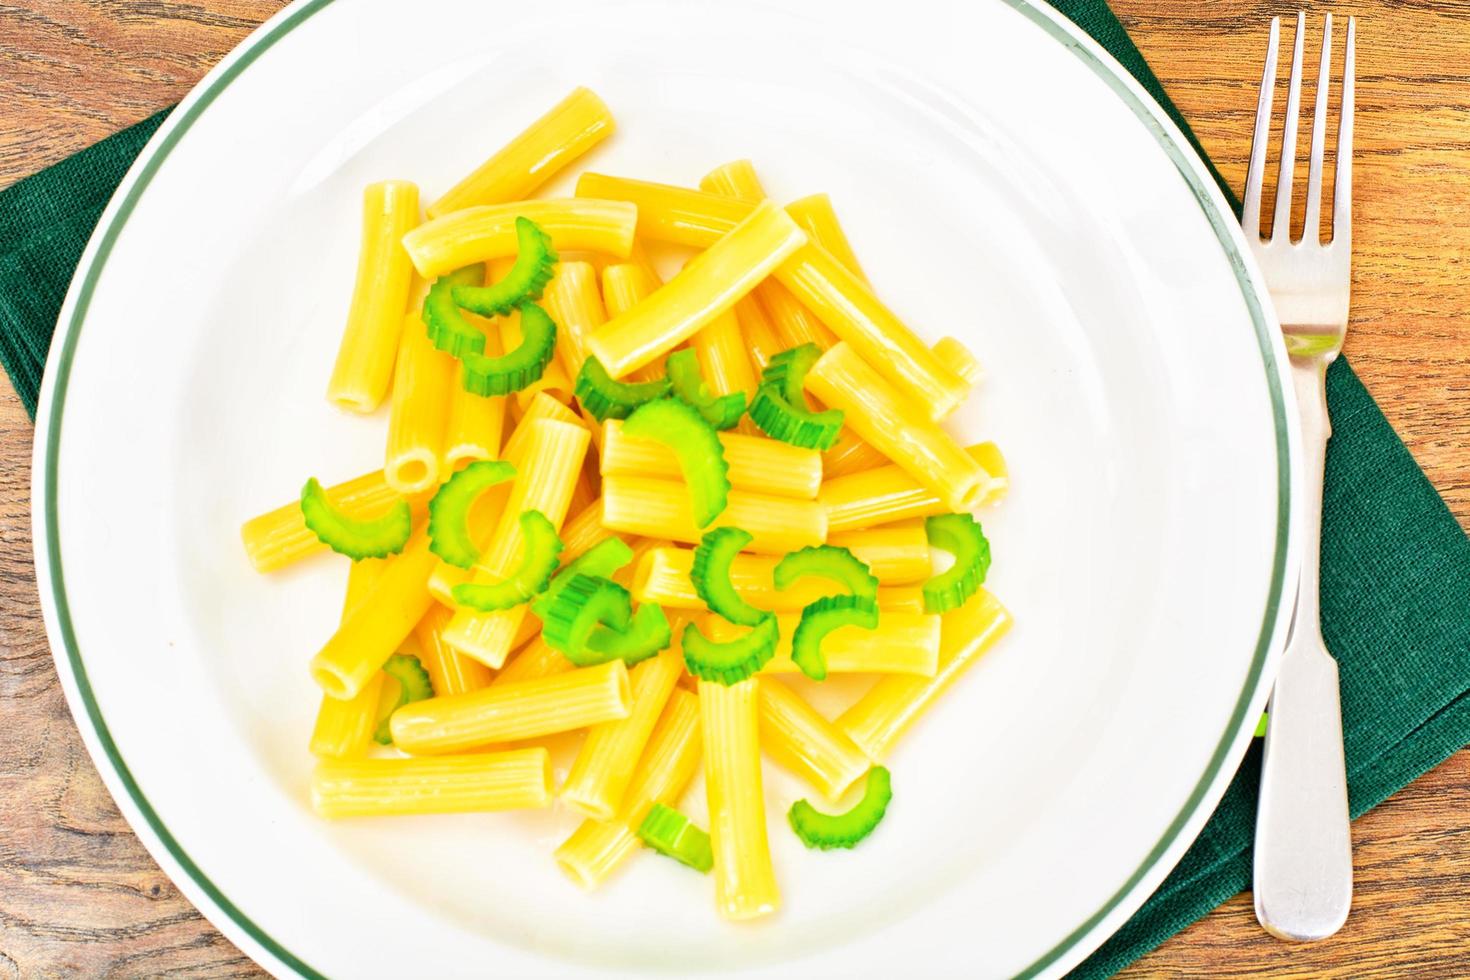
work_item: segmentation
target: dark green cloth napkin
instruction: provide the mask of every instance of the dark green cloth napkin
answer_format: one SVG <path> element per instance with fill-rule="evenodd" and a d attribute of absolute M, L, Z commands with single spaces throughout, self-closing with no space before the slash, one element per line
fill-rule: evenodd
<path fill-rule="evenodd" d="M 1470 741 L 1470 543 L 1344 359 L 1337 362 L 1328 374 L 1328 397 L 1335 433 L 1329 446 L 1324 516 L 1322 625 L 1340 665 L 1351 807 L 1356 817 Z M 92 228 L 127 167 L 165 117 L 162 112 L 0 193 L 0 359 L 28 412 L 34 415 L 44 361 L 62 298 Z M 1253 749 L 1216 812 L 1182 862 L 1134 917 L 1073 974 L 1080 977 L 1106 977 L 1248 886 L 1260 753 Z M 1054 0 L 1055 6 L 1100 42 L 1144 85 L 1194 142 L 1193 136 L 1104 0 Z"/>

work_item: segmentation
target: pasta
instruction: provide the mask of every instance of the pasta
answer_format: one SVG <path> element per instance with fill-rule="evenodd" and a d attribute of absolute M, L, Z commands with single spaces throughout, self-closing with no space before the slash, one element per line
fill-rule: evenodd
<path fill-rule="evenodd" d="M 737 392 L 753 392 L 756 385 L 756 378 L 735 310 L 729 310 L 717 317 L 694 334 L 689 343 L 696 354 L 702 374 L 715 394 L 722 395 Z M 744 298 L 736 304 L 747 302 Z"/>
<path fill-rule="evenodd" d="M 575 667 L 563 655 L 546 644 L 544 640 L 538 637 L 512 655 L 488 686 L 500 686 L 557 675 L 571 670 Z"/>
<path fill-rule="evenodd" d="M 506 397 L 483 397 L 466 390 L 463 383 L 463 365 L 457 367 L 450 393 L 445 435 L 442 471 L 449 475 L 470 462 L 499 458 L 506 417 Z"/>
<path fill-rule="evenodd" d="M 471 264 L 517 254 L 516 217 L 526 217 L 550 235 L 557 250 L 588 250 L 608 253 L 623 258 L 629 254 L 637 221 L 637 209 L 625 202 L 577 198 L 470 207 L 442 214 L 402 236 L 403 247 L 421 276 L 432 279 Z"/>
<path fill-rule="evenodd" d="M 311 779 L 311 804 L 319 815 L 330 818 L 490 811 L 548 807 L 553 797 L 549 755 L 543 746 L 502 752 L 435 758 L 377 758 L 320 762 Z"/>
<path fill-rule="evenodd" d="M 919 483 L 902 467 L 891 464 L 826 481 L 819 492 L 818 498 L 826 510 L 830 532 L 837 533 L 940 514 L 949 510 L 934 492 Z M 976 506 L 983 505 L 1003 494 L 1006 476 L 988 471 Z M 988 444 L 976 444 L 965 449 L 965 453 L 985 470 L 984 460 L 996 458 Z"/>
<path fill-rule="evenodd" d="M 372 413 L 382 401 L 390 384 L 414 271 L 399 241 L 419 223 L 419 198 L 417 186 L 407 181 L 391 180 L 370 185 L 365 189 L 362 210 L 362 236 L 356 280 L 347 322 L 328 387 L 327 399 L 341 408 L 360 413 Z"/>
<path fill-rule="evenodd" d="M 457 366 L 454 358 L 435 349 L 417 313 L 408 315 L 403 327 L 395 366 L 384 475 L 389 487 L 402 494 L 411 495 L 432 489 L 438 484 L 450 403 L 450 386 L 456 378 Z"/>
<path fill-rule="evenodd" d="M 701 751 L 700 711 L 697 697 L 688 691 L 676 688 L 670 695 L 625 794 L 617 818 L 608 821 L 584 820 L 570 837 L 554 852 L 558 864 L 572 879 L 585 888 L 595 888 L 641 846 L 636 830 L 654 803 L 676 804 L 699 766 Z"/>
<path fill-rule="evenodd" d="M 822 482 L 821 458 L 818 452 L 759 437 L 726 432 L 719 435 L 729 467 L 728 478 L 733 488 L 763 491 L 769 495 L 814 500 Z M 680 480 L 681 474 L 677 458 L 668 447 L 650 440 L 625 436 L 620 420 L 610 419 L 605 424 L 600 469 L 604 476 L 646 476 Z"/>
<path fill-rule="evenodd" d="M 606 475 L 603 482 L 604 523 L 609 528 L 627 533 L 697 544 L 703 532 L 695 523 L 689 493 L 683 484 L 652 478 Z M 826 510 L 820 503 L 731 490 L 726 510 L 715 524 L 739 526 L 756 536 L 750 548 L 761 553 L 778 554 L 823 542 L 827 533 Z"/>
<path fill-rule="evenodd" d="M 716 168 L 700 180 L 700 190 L 753 202 L 765 199 L 767 195 L 750 160 L 742 159 L 728 163 Z"/>
<path fill-rule="evenodd" d="M 586 342 L 591 333 L 607 319 L 598 287 L 596 269 L 588 262 L 562 262 L 543 296 L 543 304 L 559 327 L 558 359 L 567 377 L 575 379 L 588 355 Z"/>
<path fill-rule="evenodd" d="M 884 678 L 838 718 L 836 725 L 876 763 L 887 757 L 893 745 L 912 725 L 1011 626 L 1011 616 L 995 598 L 982 589 L 962 607 L 944 615 L 942 621 L 938 671 L 930 678 L 892 676 Z"/>
<path fill-rule="evenodd" d="M 460 654 L 444 641 L 443 632 L 451 617 L 450 611 L 438 603 L 432 603 L 430 609 L 415 627 L 412 635 L 417 640 L 420 651 L 419 658 L 429 675 L 435 694 L 441 696 L 461 694 L 481 689 L 489 685 L 495 676 L 491 670 L 473 659 Z"/>
<path fill-rule="evenodd" d="M 597 95 L 585 87 L 579 87 L 429 206 L 427 212 L 431 218 L 472 206 L 503 203 L 522 199 L 614 131 L 614 121 L 607 107 Z"/>
<path fill-rule="evenodd" d="M 933 567 L 927 536 L 921 522 L 911 522 L 886 527 L 829 534 L 828 544 L 846 548 L 867 565 L 880 582 L 888 584 L 904 584 L 922 581 L 933 573 Z"/>
<path fill-rule="evenodd" d="M 701 680 L 698 686 L 705 763 L 704 767 L 713 851 L 717 909 L 725 918 L 740 921 L 772 914 L 780 908 L 780 898 L 769 850 L 759 754 L 758 713 L 758 680 L 753 678 L 731 685 Z"/>
<path fill-rule="evenodd" d="M 518 682 L 495 685 L 461 695 L 438 697 L 405 705 L 392 716 L 391 727 L 394 744 L 409 754 L 450 754 L 498 742 L 519 740 L 572 730 L 628 717 L 633 703 L 627 669 L 620 659 L 597 666 L 558 673 Z"/>
<path fill-rule="evenodd" d="M 864 284 L 868 284 L 868 280 L 837 217 L 828 194 L 815 194 L 787 204 L 786 210 L 807 233 L 812 241 L 823 248 L 842 264 L 851 274 Z"/>
<path fill-rule="evenodd" d="M 870 767 L 870 760 L 851 740 L 817 712 L 798 694 L 774 679 L 761 679 L 759 686 L 759 732 L 762 751 L 784 768 L 803 778 L 830 799 L 839 799 Z"/>
<path fill-rule="evenodd" d="M 754 204 L 723 196 L 662 184 L 588 172 L 581 175 L 576 186 L 577 198 L 622 201 L 636 206 L 637 235 L 642 239 L 706 249 L 731 230 L 752 212 Z"/>
<path fill-rule="evenodd" d="M 827 635 L 821 645 L 828 673 L 875 673 L 932 677 L 938 668 L 940 645 L 941 616 L 882 608 L 881 616 L 875 629 L 866 629 L 859 626 L 842 626 Z M 793 674 L 801 672 L 791 659 L 792 642 L 800 617 L 790 613 L 778 615 L 780 638 L 773 657 L 760 669 L 762 674 Z M 746 629 L 712 617 L 708 629 L 711 640 L 732 641 Z"/>
<path fill-rule="evenodd" d="M 367 750 L 375 722 L 383 676 L 379 674 L 374 677 L 356 697 L 344 700 L 323 694 L 309 744 L 310 752 L 321 758 L 345 758 L 363 754 Z M 384 569 L 385 561 L 369 559 L 352 563 L 349 570 L 342 619 L 346 619 L 364 600 Z"/>

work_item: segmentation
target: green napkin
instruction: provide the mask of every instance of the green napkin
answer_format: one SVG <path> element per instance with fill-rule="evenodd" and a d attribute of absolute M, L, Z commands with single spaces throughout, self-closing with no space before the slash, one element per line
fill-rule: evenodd
<path fill-rule="evenodd" d="M 1470 543 L 1344 359 L 1328 373 L 1328 399 L 1335 432 L 1328 452 L 1322 557 L 1323 631 L 1340 664 L 1350 797 L 1355 817 L 1470 742 Z M 65 290 L 88 237 L 112 191 L 165 114 L 160 113 L 0 193 L 0 359 L 28 412 L 34 415 L 45 354 Z M 1104 977 L 1122 968 L 1248 885 L 1260 753 L 1253 749 L 1203 833 L 1157 892 L 1074 976 Z M 1201 149 L 1104 0 L 1054 0 L 1056 7 L 1099 41 L 1148 90 Z"/>

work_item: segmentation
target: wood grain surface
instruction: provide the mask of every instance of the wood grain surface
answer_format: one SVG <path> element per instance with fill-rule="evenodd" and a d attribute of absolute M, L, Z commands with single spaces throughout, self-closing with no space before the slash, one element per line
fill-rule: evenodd
<path fill-rule="evenodd" d="M 1470 527 L 1470 215 L 1470 1 L 1363 0 L 1355 4 L 1305 3 L 1309 12 L 1355 13 L 1360 17 L 1353 304 L 1348 350 L 1357 369 L 1463 526 Z M 116 810 L 87 756 L 61 695 L 42 627 L 31 557 L 29 514 L 31 426 L 9 387 L 0 384 L 0 717 L 0 976 L 257 976 L 258 970 L 194 911 L 147 855 Z M 1339 936 L 1310 946 L 1285 945 L 1263 935 L 1246 896 L 1238 897 L 1134 966 L 1129 977 L 1328 977 L 1470 976 L 1470 751 L 1463 751 L 1354 824 L 1357 891 L 1353 915 Z M 281 6 L 273 0 L 0 0 L 0 186 L 6 185 L 172 103 L 254 26 Z M 1267 20 L 1296 7 L 1238 0 L 1114 0 L 1114 7 L 1223 172 L 1238 187 L 1242 179 Z"/>

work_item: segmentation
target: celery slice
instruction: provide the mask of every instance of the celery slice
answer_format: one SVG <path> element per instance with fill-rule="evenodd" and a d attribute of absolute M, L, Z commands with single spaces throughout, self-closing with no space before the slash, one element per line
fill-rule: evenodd
<path fill-rule="evenodd" d="M 671 384 L 667 377 L 643 383 L 627 383 L 613 380 L 596 356 L 588 356 L 582 365 L 575 383 L 575 394 L 582 407 L 600 422 L 610 418 L 624 419 L 642 404 L 667 396 L 671 390 Z"/>
<path fill-rule="evenodd" d="M 479 353 L 466 353 L 460 357 L 464 365 L 463 385 L 466 390 L 485 397 L 501 396 L 520 391 L 541 378 L 554 355 L 557 338 L 557 324 L 542 308 L 528 301 L 519 307 L 522 335 L 521 343 L 513 350 L 499 356 L 489 357 Z"/>
<path fill-rule="evenodd" d="M 802 577 L 815 576 L 830 580 L 844 587 L 853 595 L 873 598 L 877 595 L 878 579 L 871 572 L 868 566 L 845 547 L 829 545 L 817 545 L 786 554 L 773 571 L 773 583 L 778 590 L 784 590 Z"/>
<path fill-rule="evenodd" d="M 483 354 L 486 341 L 484 333 L 466 320 L 452 298 L 453 289 L 462 286 L 477 286 L 483 281 L 484 267 L 482 263 L 474 263 L 439 278 L 432 284 L 425 298 L 422 314 L 429 338 L 436 348 L 457 357 Z"/>
<path fill-rule="evenodd" d="M 708 640 L 694 623 L 690 623 L 681 635 L 686 666 L 691 674 L 701 679 L 731 685 L 738 683 L 753 675 L 773 657 L 779 638 L 779 625 L 774 614 L 767 613 L 763 619 L 744 636 L 724 643 Z"/>
<path fill-rule="evenodd" d="M 457 567 L 468 569 L 479 559 L 479 549 L 470 537 L 468 526 L 468 515 L 474 503 L 487 488 L 515 477 L 515 468 L 507 462 L 495 460 L 481 460 L 472 463 L 457 472 L 438 489 L 428 505 L 430 550 L 446 562 Z"/>
<path fill-rule="evenodd" d="M 667 358 L 665 368 L 674 395 L 695 409 L 717 430 L 725 430 L 734 426 L 746 411 L 746 393 L 738 392 L 723 396 L 714 396 L 701 374 L 696 353 L 686 349 L 673 352 Z"/>
<path fill-rule="evenodd" d="M 681 472 L 690 492 L 696 526 L 702 528 L 713 522 L 727 507 L 730 484 L 723 446 L 715 429 L 693 408 L 677 399 L 664 398 L 640 405 L 626 420 L 623 430 L 627 435 L 659 442 L 671 449 L 678 460 Z"/>
<path fill-rule="evenodd" d="M 631 562 L 634 556 L 632 549 L 623 540 L 613 537 L 600 542 L 575 559 L 559 569 L 547 588 L 532 604 L 532 611 L 540 618 L 545 619 L 547 610 L 573 576 L 580 574 L 596 577 L 608 578 Z"/>
<path fill-rule="evenodd" d="M 516 261 L 505 277 L 490 286 L 458 285 L 451 289 L 453 303 L 483 316 L 502 316 L 523 303 L 540 299 L 547 284 L 554 275 L 558 258 L 550 236 L 530 219 L 518 216 L 515 221 L 518 250 Z"/>
<path fill-rule="evenodd" d="M 709 873 L 713 866 L 711 839 L 708 833 L 695 825 L 681 812 L 662 803 L 655 803 L 637 830 L 638 837 L 652 849 L 702 873 Z"/>
<path fill-rule="evenodd" d="M 963 605 L 983 585 L 991 560 L 990 547 L 980 524 L 972 515 L 956 513 L 932 516 L 925 520 L 925 531 L 930 545 L 950 553 L 954 558 L 954 564 L 944 572 L 929 579 L 922 588 L 926 613 L 943 613 Z"/>
<path fill-rule="evenodd" d="M 519 515 L 519 522 L 523 540 L 522 557 L 516 570 L 503 580 L 493 583 L 464 582 L 454 586 L 453 595 L 456 603 L 483 612 L 507 609 L 526 602 L 546 588 L 558 564 L 558 557 L 564 546 L 557 533 L 555 525 L 538 510 L 528 510 Z"/>
<path fill-rule="evenodd" d="M 374 740 L 381 745 L 391 745 L 390 719 L 395 711 L 407 704 L 434 696 L 430 676 L 419 660 L 414 656 L 402 654 L 393 654 L 381 669 L 398 683 L 398 695 L 394 704 L 379 718 L 374 733 Z"/>
<path fill-rule="evenodd" d="M 741 597 L 731 583 L 730 570 L 732 562 L 741 550 L 753 540 L 752 534 L 736 527 L 728 526 L 711 530 L 704 535 L 694 554 L 690 577 L 695 590 L 711 611 L 738 625 L 755 626 L 769 613 L 752 605 Z"/>
<path fill-rule="evenodd" d="M 837 848 L 849 849 L 868 836 L 880 823 L 892 798 L 890 773 L 884 766 L 873 766 L 867 774 L 863 798 L 850 809 L 840 814 L 827 814 L 819 812 L 805 799 L 797 801 L 788 811 L 788 820 L 793 830 L 807 847 L 826 850 Z"/>
<path fill-rule="evenodd" d="M 300 505 L 305 525 L 323 543 L 336 552 L 357 560 L 368 558 L 382 558 L 401 552 L 412 533 L 412 518 L 408 501 L 399 499 L 383 517 L 369 520 L 356 520 L 344 515 L 332 505 L 320 483 L 314 477 L 308 479 L 301 492 Z"/>
<path fill-rule="evenodd" d="M 857 595 L 842 595 L 818 599 L 805 607 L 792 638 L 792 662 L 807 676 L 816 681 L 824 680 L 827 674 L 825 658 L 821 651 L 821 642 L 830 632 L 843 626 L 854 625 L 872 630 L 878 626 L 879 610 L 875 599 Z"/>
<path fill-rule="evenodd" d="M 804 379 L 811 366 L 822 356 L 822 351 L 814 344 L 805 344 L 773 355 L 762 374 L 762 378 L 749 410 L 750 417 L 763 432 L 775 439 L 805 448 L 830 449 L 835 443 L 842 427 L 843 412 L 835 409 L 814 413 L 807 405 L 803 392 Z"/>

